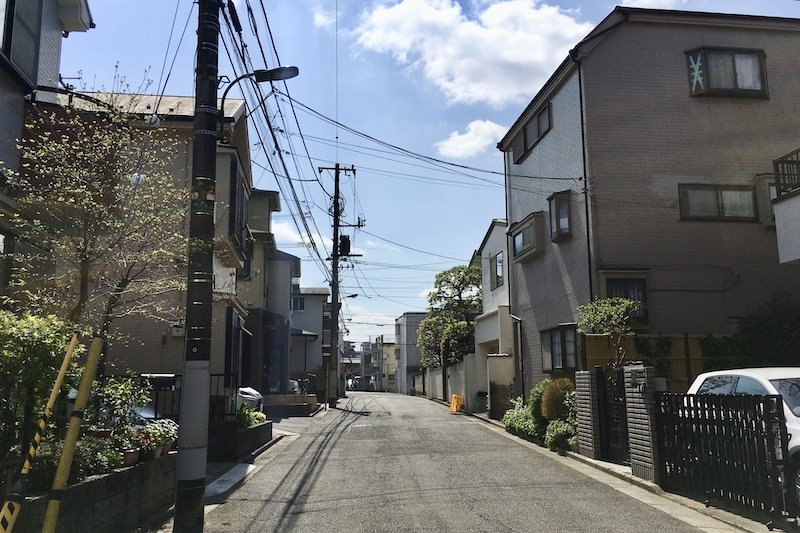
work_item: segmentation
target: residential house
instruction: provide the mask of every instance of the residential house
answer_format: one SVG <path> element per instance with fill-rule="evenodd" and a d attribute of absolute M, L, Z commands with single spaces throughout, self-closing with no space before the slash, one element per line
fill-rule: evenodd
<path fill-rule="evenodd" d="M 248 311 L 245 327 L 251 334 L 245 351 L 249 360 L 247 384 L 264 394 L 287 394 L 290 376 L 290 354 L 292 335 L 292 301 L 301 272 L 300 258 L 277 249 L 271 225 L 271 213 L 280 211 L 278 192 L 253 189 L 248 221 L 253 241 L 251 267 L 239 276 L 242 300 Z"/>
<path fill-rule="evenodd" d="M 23 1 L 4 1 L 0 6 L 0 161 L 3 167 L 19 171 L 20 157 L 16 141 L 22 136 L 26 97 L 39 87 L 46 88 L 58 88 L 60 79 L 60 65 L 62 40 L 72 32 L 85 32 L 94 26 L 87 0 L 51 0 Z M 0 254 L 13 253 L 19 238 L 4 218 L 0 216 Z M 5 177 L 0 171 L 0 213 L 14 212 L 15 203 L 8 190 Z M 0 289 L 5 288 L 10 280 L 10 259 L 6 257 L 0 263 Z"/>
<path fill-rule="evenodd" d="M 308 392 L 317 394 L 319 401 L 324 400 L 324 375 L 322 346 L 323 342 L 323 331 L 324 311 L 330 292 L 327 287 L 298 287 L 292 297 L 290 369 L 290 378 L 301 381 Z"/>
<path fill-rule="evenodd" d="M 732 334 L 739 323 L 778 292 L 797 292 L 800 266 L 780 263 L 769 199 L 774 195 L 773 160 L 798 148 L 800 125 L 794 116 L 800 84 L 795 61 L 800 53 L 800 20 L 781 18 L 617 7 L 568 54 L 497 146 L 505 155 L 511 313 L 521 318 L 519 338 L 526 390 L 545 376 L 571 375 L 582 366 L 581 339 L 576 333 L 577 307 L 593 298 L 623 296 L 645 303 L 634 324 L 640 332 L 676 338 L 679 348 L 697 336 Z"/>
<path fill-rule="evenodd" d="M 396 377 L 397 361 L 395 358 L 395 344 L 391 337 L 386 335 L 380 335 L 375 339 L 376 349 L 376 358 L 375 362 L 377 369 L 377 390 L 388 392 L 396 392 Z"/>
<path fill-rule="evenodd" d="M 507 221 L 503 219 L 495 219 L 491 223 L 479 247 L 474 254 L 471 264 L 481 267 L 482 308 L 481 313 L 475 320 L 475 350 L 477 379 L 481 384 L 479 390 L 488 393 L 490 413 L 502 416 L 502 412 L 510 408 L 508 399 L 512 396 L 514 383 L 520 383 L 522 372 L 520 365 L 521 360 L 513 356 L 518 352 L 514 342 L 514 328 L 519 326 L 519 321 L 515 321 L 510 311 L 509 303 Z"/>
<path fill-rule="evenodd" d="M 421 354 L 417 344 L 417 329 L 421 321 L 428 315 L 424 312 L 407 312 L 395 319 L 395 348 L 396 370 L 396 382 L 397 392 L 405 394 L 413 394 L 413 376 L 421 373 Z"/>
<path fill-rule="evenodd" d="M 250 267 L 251 248 L 247 214 L 252 181 L 250 170 L 249 145 L 244 101 L 228 99 L 226 103 L 224 127 L 229 141 L 218 144 L 216 160 L 215 244 L 213 262 L 213 292 L 210 372 L 212 376 L 212 395 L 223 396 L 234 394 L 237 386 L 243 383 L 243 367 L 247 366 L 242 351 L 249 334 L 244 325 L 248 317 L 247 308 L 239 298 L 238 281 Z M 166 323 L 144 316 L 128 316 L 115 322 L 114 327 L 124 335 L 124 340 L 110 343 L 108 358 L 120 371 L 131 371 L 135 373 L 183 373 L 185 328 L 182 320 Z M 188 185 L 191 181 L 192 127 L 195 98 L 148 95 L 130 95 L 132 110 L 143 115 L 157 114 L 160 118 L 160 128 L 171 128 L 181 138 L 180 153 L 173 163 L 175 179 Z M 165 305 L 183 309 L 185 305 L 185 295 L 182 290 L 164 296 Z M 185 273 L 185 266 L 175 266 Z"/>

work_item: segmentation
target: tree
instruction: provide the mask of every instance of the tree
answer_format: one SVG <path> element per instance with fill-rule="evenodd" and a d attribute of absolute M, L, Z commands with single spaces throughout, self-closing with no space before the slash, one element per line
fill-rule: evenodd
<path fill-rule="evenodd" d="M 171 172 L 179 141 L 173 131 L 146 125 L 142 117 L 132 112 L 136 105 L 135 96 L 103 95 L 97 102 L 80 109 L 41 103 L 29 105 L 23 138 L 19 142 L 22 163 L 20 172 L 6 171 L 19 211 L 7 217 L 25 239 L 12 255 L 15 274 L 5 305 L 38 313 L 53 313 L 71 322 L 89 325 L 105 333 L 116 318 L 133 313 L 174 320 L 180 319 L 174 308 L 166 305 L 164 296 L 184 286 L 187 230 L 188 187 Z"/>
<path fill-rule="evenodd" d="M 615 364 L 621 364 L 625 359 L 626 354 L 624 344 L 624 337 L 634 334 L 630 324 L 630 318 L 642 309 L 642 304 L 638 301 L 617 297 L 596 300 L 577 307 L 579 313 L 578 328 L 579 333 L 595 333 L 609 335 L 612 343 Z"/>
<path fill-rule="evenodd" d="M 474 329 L 472 324 L 482 305 L 481 292 L 481 267 L 460 265 L 439 273 L 435 277 L 433 289 L 428 297 L 429 305 L 427 317 L 422 320 L 418 328 L 417 343 L 422 355 L 421 364 L 425 368 L 439 367 L 443 364 L 458 362 L 474 349 Z"/>
<path fill-rule="evenodd" d="M 30 427 L 33 412 L 41 412 L 63 358 L 72 333 L 70 325 L 54 316 L 39 317 L 28 315 L 20 317 L 6 311 L 0 311 L 0 458 L 6 458 L 12 446 L 22 440 Z"/>

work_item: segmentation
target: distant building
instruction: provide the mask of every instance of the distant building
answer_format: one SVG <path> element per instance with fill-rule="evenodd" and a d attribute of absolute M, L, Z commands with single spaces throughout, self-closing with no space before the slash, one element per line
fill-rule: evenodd
<path fill-rule="evenodd" d="M 396 382 L 397 392 L 408 394 L 412 392 L 413 376 L 421 372 L 421 354 L 417 344 L 417 329 L 421 321 L 428 315 L 424 312 L 406 312 L 395 320 L 395 347 L 396 369 Z"/>
<path fill-rule="evenodd" d="M 327 287 L 298 287 L 292 296 L 290 373 L 290 378 L 302 381 L 308 393 L 317 393 L 319 400 L 324 400 L 323 345 L 323 334 L 324 312 L 330 291 Z"/>

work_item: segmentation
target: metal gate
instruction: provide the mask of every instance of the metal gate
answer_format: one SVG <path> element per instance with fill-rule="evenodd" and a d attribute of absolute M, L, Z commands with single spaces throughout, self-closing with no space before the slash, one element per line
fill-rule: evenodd
<path fill-rule="evenodd" d="M 512 407 L 511 400 L 513 392 L 513 388 L 511 384 L 506 385 L 490 382 L 489 401 L 489 418 L 497 420 L 502 420 L 504 413 Z"/>
<path fill-rule="evenodd" d="M 600 458 L 605 461 L 623 465 L 630 465 L 630 458 L 624 376 L 624 369 L 620 366 L 613 365 L 605 367 L 595 367 L 597 375 L 601 446 L 600 447 Z"/>

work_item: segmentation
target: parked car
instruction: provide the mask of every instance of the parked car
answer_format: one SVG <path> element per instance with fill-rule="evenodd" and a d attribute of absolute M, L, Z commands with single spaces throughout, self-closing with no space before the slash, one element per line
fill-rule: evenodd
<path fill-rule="evenodd" d="M 787 431 L 789 439 L 789 455 L 791 459 L 791 468 L 789 479 L 793 480 L 795 489 L 793 492 L 796 504 L 800 505 L 800 367 L 775 367 L 773 368 L 756 368 L 724 370 L 708 372 L 699 375 L 688 389 L 687 394 L 716 394 L 729 395 L 734 394 L 769 395 L 780 394 L 783 399 Z"/>

